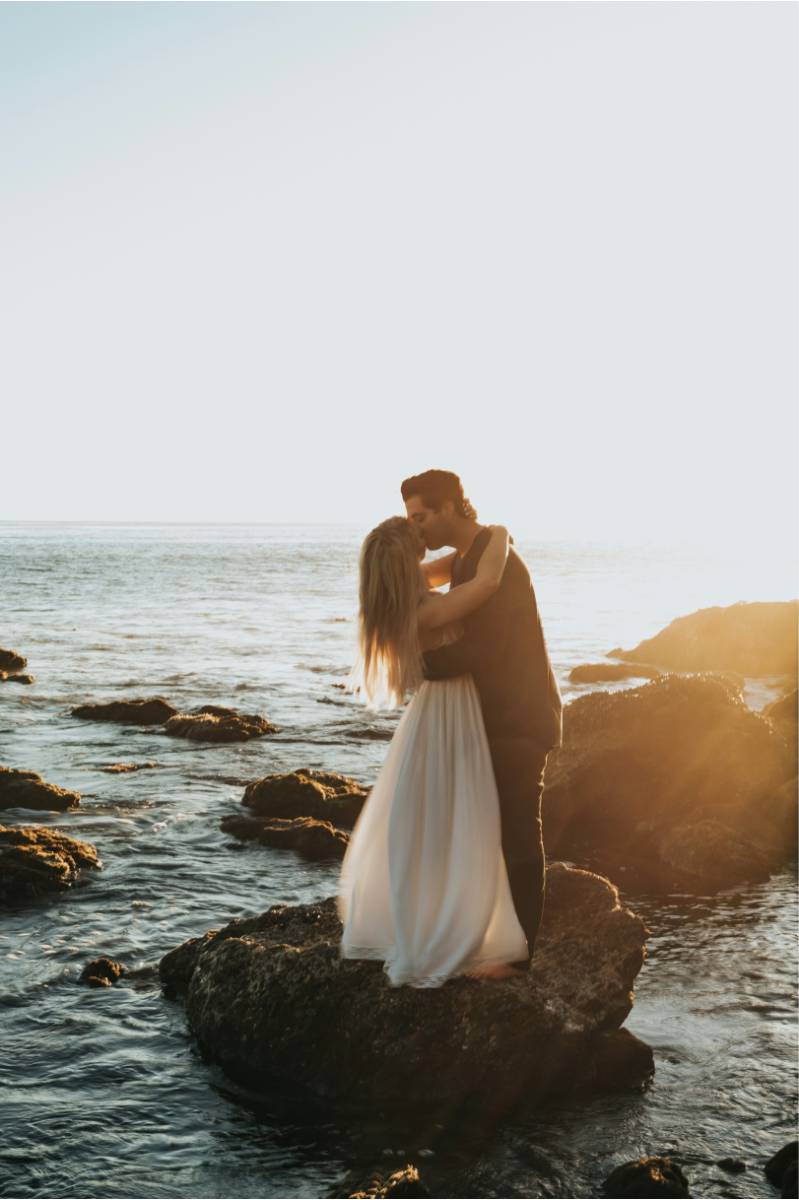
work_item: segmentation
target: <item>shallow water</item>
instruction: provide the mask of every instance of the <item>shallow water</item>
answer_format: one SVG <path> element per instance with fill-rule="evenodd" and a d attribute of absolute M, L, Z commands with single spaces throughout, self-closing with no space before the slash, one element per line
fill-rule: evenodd
<path fill-rule="evenodd" d="M 337 872 L 264 847 L 234 848 L 218 822 L 239 803 L 245 783 L 271 771 L 314 766 L 347 772 L 368 783 L 377 770 L 397 717 L 365 713 L 338 688 L 351 662 L 358 530 L 326 528 L 0 525 L 0 644 L 27 655 L 36 685 L 0 687 L 0 760 L 82 792 L 81 809 L 69 814 L 4 813 L 3 823 L 49 823 L 97 845 L 106 866 L 89 884 L 47 904 L 30 904 L 4 914 L 0 928 L 0 1067 L 4 1136 L 0 1146 L 0 1194 L 7 1196 L 325 1196 L 346 1178 L 415 1161 L 439 1196 L 593 1196 L 613 1165 L 643 1153 L 675 1150 L 698 1196 L 771 1196 L 761 1162 L 794 1134 L 796 1083 L 796 880 L 792 872 L 717 898 L 626 896 L 652 930 L 629 1027 L 655 1048 L 657 1076 L 646 1092 L 548 1106 L 544 1112 L 520 1111 L 484 1140 L 459 1127 L 421 1132 L 375 1121 L 352 1125 L 314 1119 L 282 1097 L 252 1097 L 202 1062 L 186 1030 L 182 1008 L 163 999 L 155 982 L 92 991 L 75 985 L 83 963 L 100 952 L 141 968 L 187 937 L 276 903 L 314 900 L 334 892 Z M 772 578 L 744 591 L 735 558 L 648 547 L 558 546 L 520 541 L 532 570 L 551 652 L 567 699 L 584 690 L 565 683 L 569 667 L 650 635 L 674 617 L 708 604 L 789 597 Z M 76 721 L 67 712 L 76 702 L 160 693 L 179 707 L 214 702 L 262 713 L 279 725 L 279 734 L 242 746 L 192 746 L 155 732 Z M 154 760 L 153 770 L 110 776 L 101 765 Z M 714 1162 L 730 1154 L 750 1163 L 746 1174 L 728 1177 Z M 764 704 L 774 689 L 760 681 L 747 687 L 752 705 Z"/>

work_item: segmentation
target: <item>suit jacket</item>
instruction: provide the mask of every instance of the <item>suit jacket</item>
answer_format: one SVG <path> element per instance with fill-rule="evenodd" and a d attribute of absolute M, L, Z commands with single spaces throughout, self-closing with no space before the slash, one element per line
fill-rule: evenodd
<path fill-rule="evenodd" d="M 561 744 L 562 737 L 562 700 L 547 650 L 532 582 L 526 565 L 511 546 L 499 590 L 480 607 L 463 619 L 463 637 L 452 643 L 424 653 L 425 678 L 436 680 L 469 673 L 473 676 L 479 693 L 489 742 L 507 738 L 531 739 L 545 751 Z M 466 555 L 454 559 L 451 588 L 474 577 L 481 556 L 491 536 L 490 529 L 480 531 Z"/>

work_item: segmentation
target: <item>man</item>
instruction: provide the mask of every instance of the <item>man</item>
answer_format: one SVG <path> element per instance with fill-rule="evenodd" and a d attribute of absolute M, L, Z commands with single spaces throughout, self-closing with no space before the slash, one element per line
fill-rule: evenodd
<path fill-rule="evenodd" d="M 457 641 L 424 654 L 426 678 L 443 679 L 469 673 L 473 676 L 480 698 L 500 803 L 503 851 L 514 905 L 528 943 L 528 960 L 512 965 L 518 971 L 528 970 L 543 911 L 545 887 L 545 862 L 541 818 L 541 800 L 545 765 L 548 751 L 561 743 L 562 734 L 562 700 L 549 658 L 529 571 L 512 546 L 499 589 L 484 605 L 463 620 L 463 636 Z M 424 565 L 429 585 L 455 587 L 473 578 L 491 532 L 478 524 L 476 513 L 464 495 L 460 478 L 450 471 L 431 470 L 405 480 L 401 488 L 408 518 L 419 530 L 429 550 L 452 546 L 454 553 Z"/>

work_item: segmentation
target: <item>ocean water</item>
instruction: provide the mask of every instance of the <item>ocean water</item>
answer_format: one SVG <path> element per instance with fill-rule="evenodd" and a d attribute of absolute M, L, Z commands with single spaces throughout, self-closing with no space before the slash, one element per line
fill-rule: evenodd
<path fill-rule="evenodd" d="M 277 903 L 306 901 L 334 893 L 337 870 L 263 847 L 234 848 L 218 822 L 238 806 L 245 783 L 271 772 L 306 766 L 342 771 L 368 783 L 375 777 L 397 716 L 368 713 L 340 689 L 352 659 L 359 529 L 348 527 L 4 524 L 0 526 L 0 644 L 27 655 L 34 686 L 0 685 L 0 761 L 82 792 L 81 808 L 70 814 L 2 813 L 1 823 L 48 823 L 97 845 L 105 867 L 90 883 L 51 902 L 25 904 L 0 917 L 0 1196 L 319 1197 L 334 1194 L 344 1179 L 417 1161 L 435 1196 L 594 1196 L 612 1166 L 641 1154 L 671 1150 L 685 1167 L 695 1196 L 771 1196 L 761 1162 L 796 1133 L 796 879 L 793 870 L 717 897 L 624 895 L 652 930 L 629 1027 L 656 1049 L 656 1077 L 644 1092 L 521 1111 L 482 1139 L 451 1128 L 420 1138 L 412 1126 L 313 1118 L 280 1096 L 255 1096 L 236 1087 L 201 1059 L 187 1031 L 182 1008 L 163 999 L 155 983 L 93 991 L 76 985 L 83 963 L 101 952 L 142 968 L 186 938 Z M 792 596 L 792 565 L 745 560 L 732 549 L 547 543 L 519 538 L 519 548 L 531 568 L 551 654 L 567 701 L 584 690 L 567 684 L 569 667 L 650 635 L 675 617 L 707 605 Z M 80 701 L 161 694 L 179 708 L 217 702 L 264 714 L 279 726 L 278 734 L 241 746 L 196 746 L 150 731 L 76 721 L 68 710 Z M 777 681 L 747 681 L 746 697 L 757 708 L 776 691 Z M 153 760 L 157 768 L 123 775 L 104 774 L 102 765 Z M 747 1160 L 747 1172 L 731 1177 L 714 1164 L 728 1154 Z"/>

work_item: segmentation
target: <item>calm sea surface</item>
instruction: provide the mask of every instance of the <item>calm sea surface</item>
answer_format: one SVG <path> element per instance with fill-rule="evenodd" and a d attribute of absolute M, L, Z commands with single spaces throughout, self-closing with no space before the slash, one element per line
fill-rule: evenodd
<path fill-rule="evenodd" d="M 249 1096 L 202 1062 L 188 1035 L 182 1009 L 164 1000 L 156 986 L 95 991 L 76 986 L 83 962 L 101 952 L 142 968 L 186 938 L 280 902 L 308 901 L 334 893 L 337 870 L 258 846 L 234 850 L 218 822 L 238 805 L 245 784 L 267 773 L 307 766 L 339 770 L 370 783 L 377 771 L 397 717 L 368 714 L 338 688 L 352 659 L 359 529 L 340 527 L 0 524 L 0 645 L 27 655 L 34 686 L 0 685 L 0 763 L 39 771 L 47 780 L 82 792 L 81 808 L 72 814 L 0 813 L 2 822 L 51 824 L 97 845 L 106 868 L 88 885 L 49 903 L 32 903 L 0 917 L 0 1195 L 22 1197 L 323 1197 L 348 1176 L 417 1161 L 436 1196 L 589 1197 L 614 1165 L 642 1154 L 671 1150 L 685 1166 L 695 1196 L 771 1196 L 760 1164 L 796 1133 L 796 874 L 713 898 L 625 896 L 653 931 L 629 1027 L 655 1047 L 657 1074 L 648 1091 L 519 1113 L 482 1143 L 449 1128 L 421 1146 L 410 1127 L 311 1121 L 276 1098 Z M 792 570 L 740 559 L 734 550 L 541 543 L 519 539 L 519 548 L 531 568 L 551 653 L 567 700 L 582 691 L 565 683 L 569 667 L 650 635 L 677 616 L 711 604 L 791 598 Z M 152 731 L 75 721 L 67 713 L 79 701 L 160 694 L 180 708 L 215 702 L 265 714 L 281 728 L 277 735 L 242 746 L 193 746 Z M 103 764 L 155 760 L 157 769 L 116 776 L 101 772 Z M 728 1154 L 748 1161 L 746 1173 L 730 1177 L 714 1163 Z M 746 697 L 757 708 L 774 693 L 767 682 L 751 682 Z"/>

